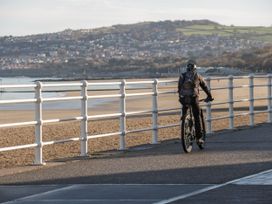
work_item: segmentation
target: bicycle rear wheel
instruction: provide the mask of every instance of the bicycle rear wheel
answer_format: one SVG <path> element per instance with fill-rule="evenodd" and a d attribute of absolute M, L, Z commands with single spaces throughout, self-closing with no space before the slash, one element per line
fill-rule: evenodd
<path fill-rule="evenodd" d="M 193 120 L 191 116 L 188 114 L 182 119 L 181 128 L 181 141 L 183 149 L 185 153 L 190 153 L 192 150 L 194 138 L 195 133 Z"/>

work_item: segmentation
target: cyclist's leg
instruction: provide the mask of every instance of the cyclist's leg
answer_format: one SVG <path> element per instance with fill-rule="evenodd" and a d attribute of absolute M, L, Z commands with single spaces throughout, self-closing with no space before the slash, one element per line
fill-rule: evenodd
<path fill-rule="evenodd" d="M 201 131 L 200 116 L 200 108 L 199 104 L 198 97 L 194 97 L 192 101 L 192 109 L 194 117 L 195 123 L 196 138 L 199 139 L 202 137 Z"/>
<path fill-rule="evenodd" d="M 181 120 L 184 120 L 186 116 L 188 108 L 183 98 L 182 98 L 180 102 L 181 102 L 182 106 L 182 115 Z"/>

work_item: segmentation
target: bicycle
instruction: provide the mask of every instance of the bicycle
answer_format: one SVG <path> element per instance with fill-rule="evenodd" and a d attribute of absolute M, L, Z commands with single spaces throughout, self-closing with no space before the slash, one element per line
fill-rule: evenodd
<path fill-rule="evenodd" d="M 181 141 L 183 149 L 185 153 L 190 153 L 192 150 L 193 146 L 193 142 L 196 141 L 195 129 L 193 113 L 192 112 L 192 107 L 189 103 L 188 106 L 187 104 L 188 108 L 186 116 L 183 116 L 181 120 Z M 202 138 L 201 139 L 205 142 L 203 143 L 198 143 L 196 142 L 200 150 L 204 149 L 205 145 L 206 137 L 206 130 L 204 117 L 202 108 L 200 108 L 200 122 Z M 202 99 L 198 101 L 200 102 L 203 101 L 207 103 L 210 101 L 212 101 L 215 99 L 206 100 L 208 99 Z"/>

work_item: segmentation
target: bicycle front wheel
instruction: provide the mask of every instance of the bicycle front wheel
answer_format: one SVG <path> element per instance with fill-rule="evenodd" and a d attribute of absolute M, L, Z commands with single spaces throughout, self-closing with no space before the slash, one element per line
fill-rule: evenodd
<path fill-rule="evenodd" d="M 204 118 L 203 111 L 201 108 L 200 114 L 201 124 L 201 128 L 202 140 L 205 142 L 202 144 L 197 143 L 197 144 L 200 149 L 204 149 L 205 145 L 206 137 L 206 130 Z"/>
<path fill-rule="evenodd" d="M 185 153 L 190 153 L 192 150 L 194 138 L 194 124 L 192 119 L 189 114 L 187 116 L 182 119 L 181 128 L 181 141 L 183 149 Z"/>

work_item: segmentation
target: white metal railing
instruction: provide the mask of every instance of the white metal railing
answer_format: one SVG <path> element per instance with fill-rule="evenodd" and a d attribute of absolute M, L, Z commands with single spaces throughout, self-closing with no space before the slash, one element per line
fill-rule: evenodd
<path fill-rule="evenodd" d="M 1 90 L 6 89 L 35 88 L 35 99 L 0 100 L 0 108 L 2 104 L 31 103 L 35 103 L 35 120 L 31 121 L 12 123 L 0 124 L 0 128 L 35 125 L 35 143 L 31 144 L 0 148 L 0 152 L 28 148 L 35 148 L 35 164 L 39 165 L 43 164 L 43 158 L 42 154 L 43 146 L 74 141 L 80 141 L 81 147 L 81 156 L 86 156 L 88 153 L 88 140 L 93 138 L 114 136 L 119 134 L 120 138 L 120 144 L 119 149 L 122 150 L 126 149 L 125 138 L 126 134 L 147 131 L 152 131 L 152 144 L 158 143 L 158 129 L 176 127 L 181 123 L 158 126 L 158 113 L 167 112 L 171 111 L 180 112 L 180 107 L 174 107 L 163 109 L 158 109 L 158 95 L 176 93 L 176 89 L 172 91 L 159 91 L 159 84 L 172 83 L 177 86 L 177 80 L 161 80 L 155 79 L 147 81 L 139 81 L 127 82 L 125 79 L 120 82 L 103 82 L 95 83 L 84 81 L 77 83 L 47 83 L 37 82 L 31 85 L 0 85 Z M 267 113 L 267 122 L 272 123 L 272 74 L 264 76 L 253 76 L 255 75 L 243 76 L 213 77 L 206 78 L 207 85 L 212 90 L 228 90 L 228 100 L 221 102 L 213 101 L 215 102 L 205 104 L 206 110 L 207 133 L 212 133 L 212 121 L 225 119 L 229 119 L 229 129 L 234 129 L 234 117 L 239 116 L 244 116 L 249 115 L 250 119 L 250 125 L 254 126 L 254 114 Z M 81 115 L 76 117 L 61 119 L 43 119 L 43 103 L 50 101 L 69 101 L 72 100 L 81 100 Z M 42 128 L 43 124 L 62 122 L 66 121 L 80 121 L 80 137 L 71 138 L 53 141 L 48 141 L 44 142 L 42 138 Z M 118 113 L 96 115 L 88 116 L 88 101 L 97 98 L 120 98 L 120 108 Z M 116 132 L 105 133 L 96 135 L 89 135 L 88 130 L 88 121 L 98 119 L 107 119 L 110 118 L 119 118 L 120 130 Z M 63 97 L 45 98 L 41 95 L 46 87 L 72 87 L 81 87 L 81 96 L 69 97 Z M 146 96 L 148 95 L 152 96 L 152 110 L 145 110 L 130 112 L 126 112 L 126 101 L 128 97 L 135 96 Z M 144 114 L 152 114 L 152 127 L 132 130 L 126 130 L 126 120 L 127 116 L 138 115 Z M 88 96 L 89 86 L 104 86 L 106 85 L 119 85 L 119 94 L 105 95 L 100 95 Z M 148 92 L 126 93 L 127 85 L 138 85 L 141 84 L 152 84 L 152 91 Z M 228 115 L 216 117 L 212 117 L 212 106 L 224 105 L 228 103 Z M 249 88 L 249 98 L 234 100 L 234 89 Z M 249 111 L 247 112 L 234 114 L 234 103 L 249 102 Z M 254 100 L 267 100 L 267 110 L 263 111 L 254 111 Z M 254 98 L 254 87 L 267 87 L 267 97 Z M 221 87 L 212 87 L 210 83 L 214 80 L 227 80 L 229 85 Z M 249 79 L 248 84 L 244 85 L 235 86 L 233 81 L 239 79 Z M 254 78 L 263 78 L 267 79 L 267 84 L 254 85 Z"/>

